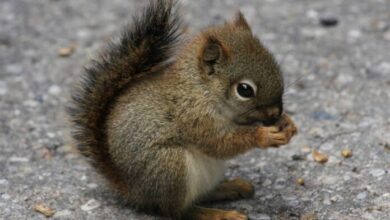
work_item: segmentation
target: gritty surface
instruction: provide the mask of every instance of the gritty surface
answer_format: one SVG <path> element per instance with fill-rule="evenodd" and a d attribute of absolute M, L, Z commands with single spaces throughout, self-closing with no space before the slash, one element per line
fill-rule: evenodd
<path fill-rule="evenodd" d="M 287 87 L 285 106 L 300 128 L 300 133 L 290 144 L 280 149 L 255 150 L 229 161 L 228 177 L 242 177 L 250 180 L 255 184 L 256 196 L 252 199 L 212 205 L 219 208 L 236 209 L 248 213 L 251 219 L 380 219 L 390 219 L 390 1 L 386 0 L 322 0 L 210 1 L 206 0 L 192 1 L 182 1 L 182 13 L 191 33 L 211 24 L 220 24 L 240 7 L 256 33 L 273 53 L 284 69 Z M 1 0 L 0 8 L 0 219 L 11 220 L 22 219 L 45 219 L 44 215 L 33 210 L 40 204 L 47 208 L 52 219 L 133 219 L 150 220 L 155 218 L 136 213 L 118 201 L 117 197 L 105 186 L 104 182 L 72 148 L 63 107 L 67 103 L 70 89 L 77 81 L 89 57 L 126 23 L 134 12 L 144 5 L 146 1 L 114 0 L 108 1 L 76 0 Z M 313 148 L 330 157 L 324 165 L 314 161 L 311 152 Z M 353 156 L 345 159 L 340 153 L 345 148 L 352 150 Z"/>

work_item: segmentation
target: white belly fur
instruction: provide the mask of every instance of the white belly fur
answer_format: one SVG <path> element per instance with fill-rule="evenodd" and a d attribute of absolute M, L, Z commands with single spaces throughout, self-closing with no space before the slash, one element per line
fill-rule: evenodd
<path fill-rule="evenodd" d="M 212 158 L 196 150 L 186 151 L 187 178 L 187 191 L 185 201 L 185 205 L 189 205 L 213 189 L 222 181 L 224 177 L 225 167 L 224 161 Z"/>

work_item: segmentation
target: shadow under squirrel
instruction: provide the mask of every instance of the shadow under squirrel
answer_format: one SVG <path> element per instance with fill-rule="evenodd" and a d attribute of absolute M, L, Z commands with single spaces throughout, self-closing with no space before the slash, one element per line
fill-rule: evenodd
<path fill-rule="evenodd" d="M 73 124 L 73 136 L 81 153 L 87 157 L 95 168 L 108 179 L 112 187 L 134 207 L 144 211 L 178 219 L 247 220 L 246 215 L 237 211 L 228 211 L 200 207 L 201 202 L 247 198 L 253 196 L 254 190 L 250 183 L 242 179 L 224 180 L 224 161 L 255 148 L 277 147 L 288 143 L 297 131 L 290 117 L 283 112 L 282 98 L 284 90 L 284 84 L 281 72 L 273 57 L 254 35 L 241 12 L 231 21 L 219 26 L 207 29 L 179 47 L 180 25 L 174 1 L 153 0 L 140 16 L 135 18 L 132 24 L 124 30 L 119 40 L 111 43 L 87 69 L 80 87 L 73 94 L 73 101 L 69 111 Z"/>

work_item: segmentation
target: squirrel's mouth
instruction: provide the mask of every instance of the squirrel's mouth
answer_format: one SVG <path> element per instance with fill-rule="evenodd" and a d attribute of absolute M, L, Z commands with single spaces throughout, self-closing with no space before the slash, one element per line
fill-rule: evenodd
<path fill-rule="evenodd" d="M 282 110 L 279 108 L 268 108 L 264 109 L 254 109 L 238 116 L 234 119 L 234 122 L 239 125 L 246 125 L 248 126 L 253 125 L 251 126 L 256 125 L 271 126 L 276 124 L 280 119 L 282 114 Z"/>
<path fill-rule="evenodd" d="M 281 101 L 279 101 L 272 104 L 263 105 L 258 105 L 245 112 L 238 115 L 235 119 L 235 123 L 239 125 L 254 126 L 272 126 L 276 124 L 280 119 L 283 112 L 283 105 Z"/>
<path fill-rule="evenodd" d="M 280 117 L 280 116 L 276 117 L 263 118 L 247 117 L 240 117 L 235 119 L 234 122 L 239 125 L 246 126 L 253 126 L 257 125 L 270 126 L 274 125 L 279 121 Z"/>

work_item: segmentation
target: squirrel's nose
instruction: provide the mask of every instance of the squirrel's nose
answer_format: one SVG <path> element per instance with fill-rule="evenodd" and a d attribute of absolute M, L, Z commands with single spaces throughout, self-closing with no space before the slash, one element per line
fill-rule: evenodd
<path fill-rule="evenodd" d="M 281 113 L 282 113 L 280 108 L 275 106 L 273 107 L 269 107 L 266 109 L 265 110 L 265 114 L 267 118 L 276 118 L 280 117 Z"/>
<path fill-rule="evenodd" d="M 266 118 L 263 123 L 265 124 L 263 125 L 273 125 L 280 119 L 281 113 L 282 113 L 280 108 L 276 107 L 270 107 L 266 109 L 265 109 L 264 113 L 266 117 Z"/>

